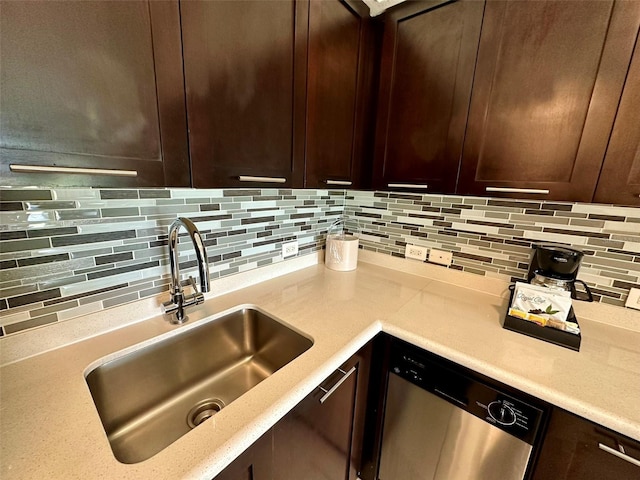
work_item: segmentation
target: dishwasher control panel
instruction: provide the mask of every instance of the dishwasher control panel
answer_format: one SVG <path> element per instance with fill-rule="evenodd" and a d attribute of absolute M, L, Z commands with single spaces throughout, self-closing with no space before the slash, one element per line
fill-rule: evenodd
<path fill-rule="evenodd" d="M 506 432 L 532 445 L 544 414 L 544 407 L 515 397 L 513 392 L 507 393 L 497 383 L 493 383 L 489 380 L 452 363 L 404 343 L 397 343 L 392 346 L 390 361 L 390 372 L 443 399 Z"/>

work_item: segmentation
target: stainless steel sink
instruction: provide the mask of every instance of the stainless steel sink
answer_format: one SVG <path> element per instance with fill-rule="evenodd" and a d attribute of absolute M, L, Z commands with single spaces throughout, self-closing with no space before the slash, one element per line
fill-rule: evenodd
<path fill-rule="evenodd" d="M 140 462 L 156 454 L 311 347 L 313 341 L 260 310 L 248 307 L 236 310 L 219 318 L 185 330 L 176 335 L 146 346 L 96 367 L 86 375 L 86 380 L 114 454 L 119 461 L 127 464 Z"/>

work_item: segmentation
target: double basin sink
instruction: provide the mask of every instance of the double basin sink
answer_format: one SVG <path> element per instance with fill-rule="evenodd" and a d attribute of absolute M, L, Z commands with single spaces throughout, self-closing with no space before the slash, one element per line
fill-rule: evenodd
<path fill-rule="evenodd" d="M 212 416 L 241 395 L 310 348 L 314 342 L 256 307 L 242 307 L 232 312 L 183 331 L 102 364 L 86 373 L 86 380 L 115 457 L 122 463 L 136 463 L 148 459 Z"/>

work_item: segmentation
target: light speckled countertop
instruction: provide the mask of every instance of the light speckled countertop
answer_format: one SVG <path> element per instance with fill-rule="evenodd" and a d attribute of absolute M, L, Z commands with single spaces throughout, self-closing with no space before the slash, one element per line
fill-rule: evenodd
<path fill-rule="evenodd" d="M 118 351 L 161 335 L 170 336 L 184 327 L 171 327 L 162 316 L 148 316 L 158 307 L 148 302 L 119 307 L 51 329 L 40 329 L 0 341 L 2 352 L 0 430 L 0 476 L 3 480 L 36 478 L 211 479 L 378 332 L 382 330 L 634 438 L 640 441 L 640 313 L 617 307 L 584 304 L 575 306 L 583 337 L 579 353 L 502 329 L 508 294 L 505 282 L 361 251 L 361 263 L 355 272 L 334 272 L 319 263 L 269 280 L 273 270 L 252 275 L 263 281 L 248 287 L 209 297 L 202 307 L 190 309 L 190 325 L 208 321 L 209 317 L 243 304 L 256 305 L 314 339 L 312 348 L 223 409 L 220 413 L 148 460 L 134 465 L 121 464 L 114 458 L 84 378 L 89 367 Z"/>

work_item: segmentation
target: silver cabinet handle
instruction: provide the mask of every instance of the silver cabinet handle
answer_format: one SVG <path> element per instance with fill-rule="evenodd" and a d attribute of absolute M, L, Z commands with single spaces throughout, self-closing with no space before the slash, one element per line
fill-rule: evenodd
<path fill-rule="evenodd" d="M 276 183 L 285 183 L 287 178 L 277 177 L 273 177 L 251 176 L 246 176 L 240 175 L 237 180 L 244 182 L 253 182 Z"/>
<path fill-rule="evenodd" d="M 485 190 L 487 192 L 491 192 L 514 193 L 537 194 L 548 194 L 551 192 L 547 189 L 536 189 L 522 188 L 500 187 L 486 187 Z"/>
<path fill-rule="evenodd" d="M 13 172 L 22 173 L 56 173 L 100 175 L 113 176 L 136 177 L 138 173 L 137 171 L 129 170 L 105 169 L 92 168 L 70 167 L 40 166 L 42 165 L 25 165 L 11 164 L 9 169 Z"/>
<path fill-rule="evenodd" d="M 389 183 L 388 186 L 390 188 L 404 188 L 423 189 L 427 189 L 429 188 L 427 184 L 422 184 L 400 183 Z"/>
<path fill-rule="evenodd" d="M 598 446 L 600 449 L 632 464 L 640 467 L 640 461 L 622 452 L 616 450 L 599 442 Z"/>
<path fill-rule="evenodd" d="M 343 375 L 332 387 L 328 390 L 322 387 L 318 388 L 325 393 L 319 400 L 320 404 L 325 403 L 332 394 L 352 375 L 356 370 L 356 366 L 353 366 L 348 372 L 338 369 Z"/>
<path fill-rule="evenodd" d="M 324 182 L 328 185 L 337 185 L 348 186 L 352 185 L 353 181 L 333 180 L 328 179 Z"/>

